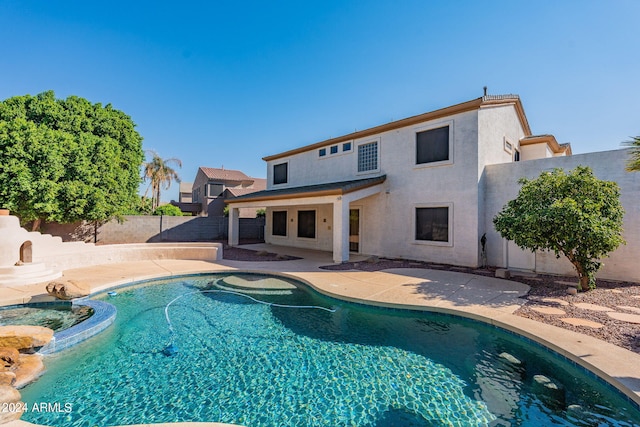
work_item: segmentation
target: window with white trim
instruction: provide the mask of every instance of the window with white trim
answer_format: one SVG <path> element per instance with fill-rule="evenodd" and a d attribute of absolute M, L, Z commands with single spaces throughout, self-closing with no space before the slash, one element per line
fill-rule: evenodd
<path fill-rule="evenodd" d="M 450 160 L 450 143 L 449 139 L 450 131 L 449 125 L 419 132 L 416 135 L 416 164 L 422 164 L 446 161 Z"/>
<path fill-rule="evenodd" d="M 445 242 L 449 242 L 449 207 L 417 207 L 415 214 L 415 240 L 420 241 Z"/>
<path fill-rule="evenodd" d="M 377 170 L 378 168 L 378 141 L 362 144 L 358 146 L 358 163 L 357 167 L 358 172 L 363 172 Z"/>
<path fill-rule="evenodd" d="M 280 164 L 274 165 L 273 170 L 273 184 L 282 184 L 288 182 L 288 163 L 282 163 Z"/>

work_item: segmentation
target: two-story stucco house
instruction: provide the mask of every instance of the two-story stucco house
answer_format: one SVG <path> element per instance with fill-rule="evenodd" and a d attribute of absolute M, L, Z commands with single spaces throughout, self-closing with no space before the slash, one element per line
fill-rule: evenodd
<path fill-rule="evenodd" d="M 513 95 L 483 97 L 445 108 L 265 157 L 267 164 L 267 190 L 230 200 L 230 244 L 237 244 L 238 209 L 256 206 L 267 206 L 265 239 L 267 243 L 332 251 L 335 263 L 348 260 L 350 252 L 469 266 L 481 265 L 480 237 L 486 232 L 483 179 L 486 165 L 521 161 L 536 158 L 571 155 L 569 144 L 559 144 L 552 135 L 533 136 L 519 97 Z"/>
<path fill-rule="evenodd" d="M 248 194 L 266 189 L 266 180 L 262 178 L 253 178 L 238 170 L 220 168 L 200 167 L 197 173 L 192 186 L 192 202 L 199 204 L 199 211 L 200 215 L 222 216 L 224 210 L 226 197 L 227 198 Z M 256 213 L 256 208 L 243 210 L 243 216 L 255 217 Z"/>

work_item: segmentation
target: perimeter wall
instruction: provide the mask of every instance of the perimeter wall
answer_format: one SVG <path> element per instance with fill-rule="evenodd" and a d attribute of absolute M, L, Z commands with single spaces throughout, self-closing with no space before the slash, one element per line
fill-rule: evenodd
<path fill-rule="evenodd" d="M 566 171 L 581 165 L 590 167 L 598 178 L 603 180 L 614 181 L 620 186 L 621 194 L 620 200 L 625 211 L 623 229 L 623 236 L 627 243 L 611 253 L 609 257 L 602 260 L 604 265 L 597 275 L 602 278 L 640 282 L 640 269 L 637 264 L 640 257 L 640 172 L 626 172 L 625 167 L 629 157 L 629 149 L 598 152 L 509 163 L 486 166 L 484 173 L 485 228 L 487 239 L 487 260 L 489 265 L 508 267 L 509 261 L 509 252 L 505 240 L 495 231 L 492 220 L 509 200 L 516 198 L 520 188 L 518 181 L 521 177 L 532 178 L 538 177 L 542 171 L 562 168 Z M 575 275 L 573 267 L 563 256 L 558 260 L 552 252 L 539 251 L 529 256 L 534 257 L 535 272 L 568 275 Z"/>

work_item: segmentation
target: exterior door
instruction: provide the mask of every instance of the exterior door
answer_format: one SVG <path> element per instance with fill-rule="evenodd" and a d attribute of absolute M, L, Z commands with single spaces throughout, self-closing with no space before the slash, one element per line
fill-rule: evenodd
<path fill-rule="evenodd" d="M 360 209 L 349 209 L 349 251 L 352 252 L 356 252 L 356 253 L 360 251 L 359 245 L 360 241 L 360 223 L 359 219 L 360 215 Z"/>

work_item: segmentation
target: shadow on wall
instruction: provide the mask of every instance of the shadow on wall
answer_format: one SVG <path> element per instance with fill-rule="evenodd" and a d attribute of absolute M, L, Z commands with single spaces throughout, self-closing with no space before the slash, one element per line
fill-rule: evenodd
<path fill-rule="evenodd" d="M 123 223 L 113 220 L 95 227 L 92 223 L 60 224 L 46 224 L 45 232 L 60 237 L 65 241 L 74 241 L 95 242 L 101 244 L 151 243 L 164 242 L 202 242 L 226 239 L 228 235 L 228 217 L 184 217 L 162 216 L 125 216 Z M 240 239 L 264 240 L 264 218 L 240 218 Z"/>

